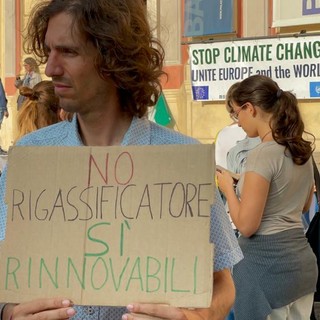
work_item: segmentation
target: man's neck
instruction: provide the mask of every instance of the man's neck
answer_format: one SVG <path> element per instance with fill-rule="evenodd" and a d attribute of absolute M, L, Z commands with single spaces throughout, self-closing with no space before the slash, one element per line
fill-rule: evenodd
<path fill-rule="evenodd" d="M 105 146 L 120 145 L 132 121 L 132 117 L 125 113 L 121 112 L 114 115 L 107 114 L 103 114 L 94 116 L 90 115 L 90 117 L 84 117 L 80 115 L 77 115 L 78 119 L 79 131 L 81 137 L 84 145 L 91 146 Z"/>

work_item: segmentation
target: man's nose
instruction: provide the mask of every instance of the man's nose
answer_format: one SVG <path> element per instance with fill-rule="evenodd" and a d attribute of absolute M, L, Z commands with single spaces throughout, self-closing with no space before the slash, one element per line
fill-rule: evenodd
<path fill-rule="evenodd" d="M 50 52 L 46 66 L 45 70 L 45 74 L 49 77 L 59 76 L 63 75 L 63 69 L 61 64 L 59 60 L 59 58 L 57 54 L 53 52 Z"/>

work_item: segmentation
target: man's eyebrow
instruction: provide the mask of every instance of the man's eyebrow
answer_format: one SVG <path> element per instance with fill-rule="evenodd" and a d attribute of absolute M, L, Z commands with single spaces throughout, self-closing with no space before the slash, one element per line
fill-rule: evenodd
<path fill-rule="evenodd" d="M 66 49 L 74 51 L 78 51 L 80 47 L 78 46 L 70 45 L 64 44 L 66 45 L 55 45 L 51 47 L 49 45 L 45 44 L 43 49 L 50 50 L 53 48 L 57 50 L 64 50 Z"/>

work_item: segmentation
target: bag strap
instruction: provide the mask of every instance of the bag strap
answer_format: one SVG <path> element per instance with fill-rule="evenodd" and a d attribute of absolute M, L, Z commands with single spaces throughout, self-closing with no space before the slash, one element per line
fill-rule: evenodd
<path fill-rule="evenodd" d="M 314 176 L 316 189 L 317 199 L 318 205 L 320 205 L 320 176 L 319 171 L 317 167 L 316 163 L 313 156 L 312 157 L 313 166 L 314 172 Z"/>

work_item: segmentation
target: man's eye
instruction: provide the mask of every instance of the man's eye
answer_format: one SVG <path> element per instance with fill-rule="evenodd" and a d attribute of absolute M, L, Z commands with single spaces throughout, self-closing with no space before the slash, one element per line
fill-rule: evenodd
<path fill-rule="evenodd" d="M 64 49 L 62 49 L 61 52 L 66 55 L 70 55 L 74 56 L 77 55 L 77 52 L 73 50 L 66 48 Z"/>

